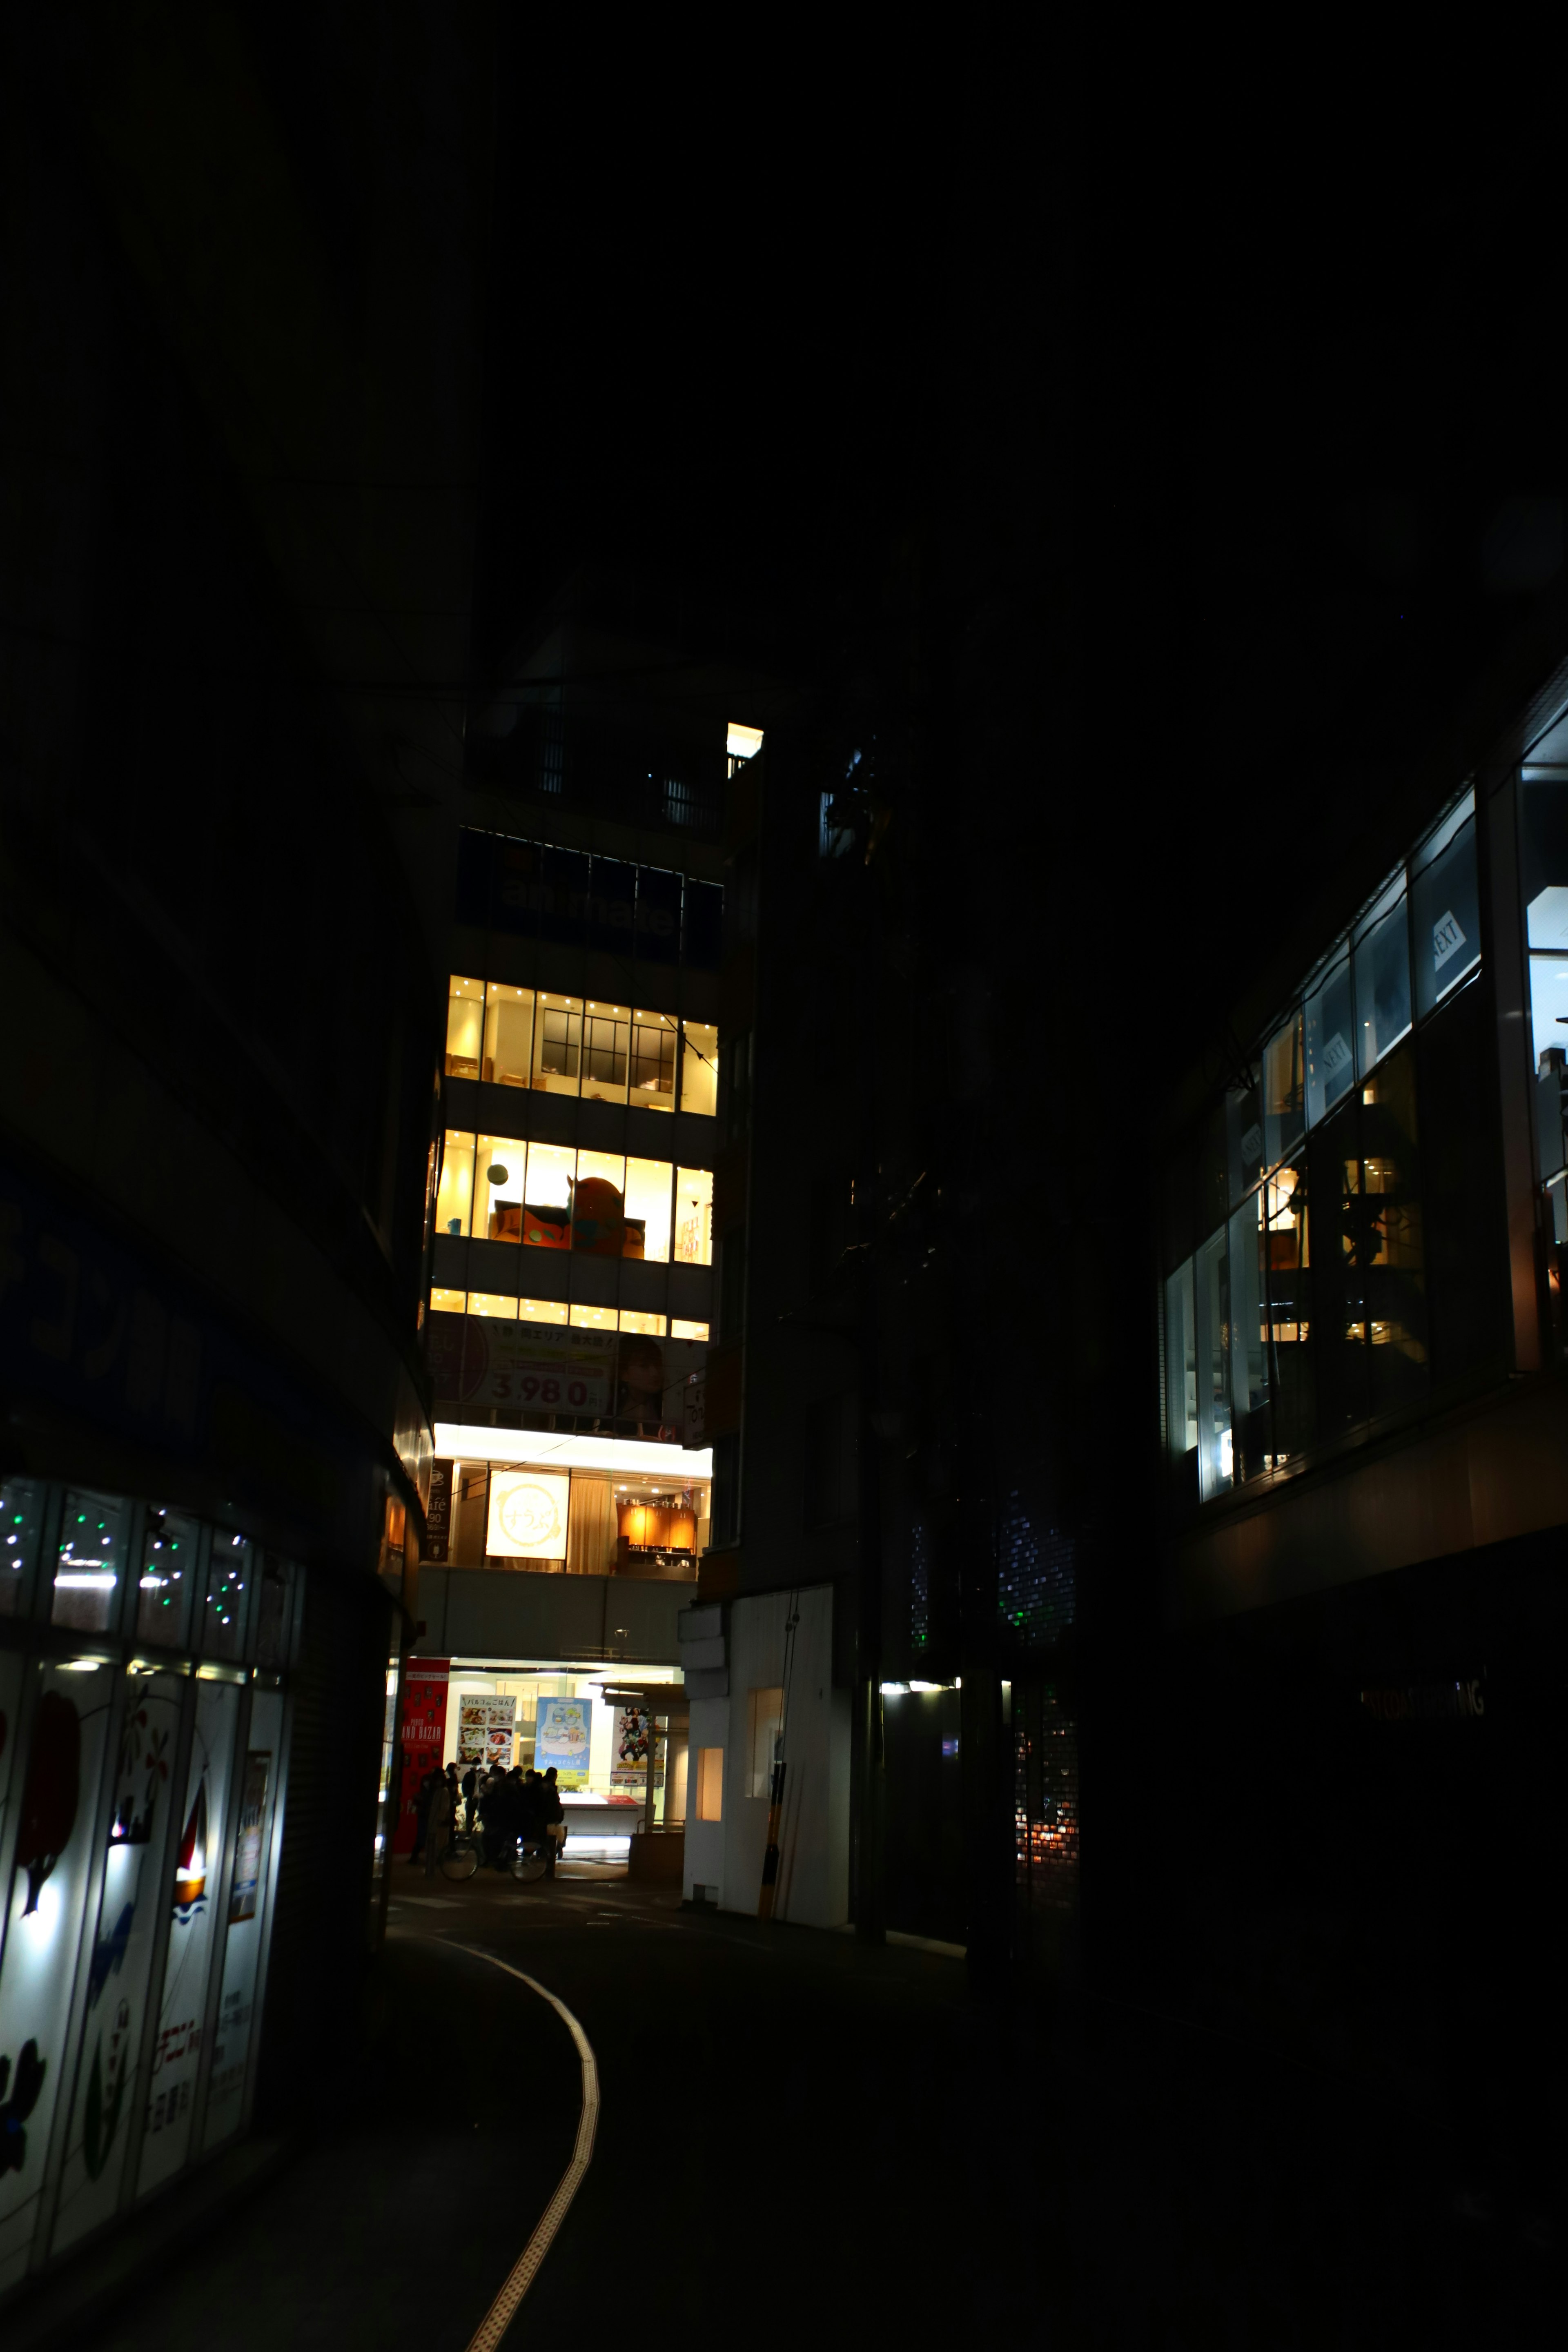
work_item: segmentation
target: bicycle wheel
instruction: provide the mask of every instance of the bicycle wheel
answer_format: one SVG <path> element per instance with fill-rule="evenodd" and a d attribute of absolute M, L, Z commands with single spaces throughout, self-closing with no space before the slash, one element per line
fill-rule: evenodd
<path fill-rule="evenodd" d="M 470 1878 L 478 1869 L 479 1859 L 479 1841 L 464 1836 L 458 1836 L 450 1841 L 437 1865 L 445 1877 L 455 1882 Z"/>
<path fill-rule="evenodd" d="M 511 1864 L 512 1874 L 520 1883 L 531 1883 L 542 1876 L 545 1869 L 544 1854 L 536 1846 L 520 1846 Z"/>

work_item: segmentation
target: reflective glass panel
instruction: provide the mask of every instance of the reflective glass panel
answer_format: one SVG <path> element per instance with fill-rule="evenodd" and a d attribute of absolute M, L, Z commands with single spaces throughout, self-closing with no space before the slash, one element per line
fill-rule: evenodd
<path fill-rule="evenodd" d="M 81 1490 L 67 1491 L 58 1548 L 51 1622 L 83 1632 L 107 1632 L 115 1622 L 117 1597 L 121 1591 L 129 1506 L 121 1498 Z"/>
<path fill-rule="evenodd" d="M 683 1110 L 704 1115 L 716 1114 L 719 1059 L 719 1040 L 717 1025 L 687 1021 L 682 1024 L 682 1064 L 680 1106 Z"/>
<path fill-rule="evenodd" d="M 1402 880 L 1363 931 L 1354 949 L 1354 968 L 1358 1068 L 1363 1076 L 1409 1031 L 1412 1018 L 1408 934 L 1408 904 Z"/>
<path fill-rule="evenodd" d="M 1463 822 L 1428 863 L 1418 864 L 1412 887 L 1412 923 L 1417 1018 L 1425 1014 L 1479 962 L 1480 954 L 1479 900 L 1474 817 Z"/>
<path fill-rule="evenodd" d="M 1165 1379 L 1167 1444 L 1173 1461 L 1181 1461 L 1198 1443 L 1197 1396 L 1193 1262 L 1189 1259 L 1167 1279 L 1165 1289 Z"/>
<path fill-rule="evenodd" d="M 571 1245 L 571 1202 L 576 1156 L 571 1148 L 535 1143 L 529 1148 L 526 1196 L 521 1234 L 525 1246 L 567 1251 Z"/>
<path fill-rule="evenodd" d="M 1237 1485 L 1255 1478 L 1271 1465 L 1268 1452 L 1268 1391 L 1267 1344 L 1267 1300 L 1264 1268 L 1263 1195 L 1255 1191 L 1232 1215 L 1228 1226 L 1229 1356 L 1234 1479 Z"/>
<path fill-rule="evenodd" d="M 471 978 L 453 976 L 450 982 L 445 1064 L 447 1076 L 479 1077 L 484 1022 L 484 990 L 482 982 Z"/>
<path fill-rule="evenodd" d="M 1355 1067 L 1349 955 L 1337 963 L 1308 998 L 1305 1010 L 1308 1122 L 1314 1125 L 1347 1094 L 1354 1079 Z"/>
<path fill-rule="evenodd" d="M 1299 1161 L 1271 1175 L 1265 1189 L 1273 1466 L 1278 1467 L 1293 1459 L 1314 1442 L 1316 1421 L 1311 1354 L 1310 1255 L 1306 1161 Z"/>
<path fill-rule="evenodd" d="M 0 1617 L 21 1616 L 26 1612 L 41 1534 L 42 1517 L 47 1490 L 43 1481 L 14 1476 L 0 1483 Z"/>
<path fill-rule="evenodd" d="M 1233 1482 L 1233 1451 L 1228 1370 L 1229 1302 L 1226 1232 L 1223 1227 L 1196 1252 L 1194 1269 L 1196 1403 L 1200 1496 L 1205 1501 L 1230 1488 Z"/>
<path fill-rule="evenodd" d="M 280 1692 L 256 1693 L 234 1812 L 233 1861 L 221 1988 L 203 2134 L 204 2149 L 215 2147 L 237 2128 L 241 2120 L 250 2048 L 254 2036 L 254 2004 L 269 1879 L 274 1819 L 281 1765 L 283 1698 Z"/>
<path fill-rule="evenodd" d="M 181 1647 L 185 1643 L 198 1578 L 198 1523 L 179 1511 L 149 1506 L 144 1515 L 136 1611 L 136 1640 L 168 1647 Z"/>
<path fill-rule="evenodd" d="M 527 1090 L 531 1084 L 534 1001 L 532 990 L 491 982 L 487 989 L 482 1076 L 488 1081 Z"/>
<path fill-rule="evenodd" d="M 1308 1154 L 1312 1222 L 1314 1338 L 1320 1436 L 1330 1440 L 1365 1419 L 1369 1410 L 1366 1287 L 1368 1213 L 1363 1185 L 1353 1102 L 1313 1135 Z"/>
<path fill-rule="evenodd" d="M 472 1134 L 448 1130 L 445 1131 L 437 1209 L 437 1232 L 459 1236 L 468 1232 L 472 1202 L 474 1174 L 475 1139 Z"/>
<path fill-rule="evenodd" d="M 254 1603 L 256 1548 L 248 1538 L 226 1529 L 214 1528 L 210 1538 L 200 1645 L 204 1657 L 235 1662 L 243 1656 L 247 1624 Z"/>
<path fill-rule="evenodd" d="M 1262 1175 L 1265 1139 L 1258 1090 L 1254 1087 L 1228 1090 L 1226 1099 L 1226 1115 L 1229 1205 L 1238 1202 Z"/>
<path fill-rule="evenodd" d="M 515 1296 L 472 1291 L 467 1295 L 467 1309 L 469 1314 L 494 1319 L 517 1319 L 519 1302 Z"/>
<path fill-rule="evenodd" d="M 1365 1228 L 1366 1290 L 1371 1352 L 1371 1409 L 1374 1415 L 1396 1411 L 1424 1397 L 1427 1384 L 1427 1328 L 1414 1055 L 1408 1047 L 1382 1065 L 1363 1088 L 1360 1120 Z"/>
<path fill-rule="evenodd" d="M 1297 1149 L 1304 1133 L 1304 1058 L 1302 1016 L 1299 1007 L 1269 1039 L 1265 1048 L 1263 1082 L 1266 1163 L 1273 1168 Z"/>

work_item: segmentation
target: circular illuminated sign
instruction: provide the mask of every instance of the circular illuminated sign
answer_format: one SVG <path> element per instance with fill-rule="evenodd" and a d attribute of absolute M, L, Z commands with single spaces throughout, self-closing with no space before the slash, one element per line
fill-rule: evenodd
<path fill-rule="evenodd" d="M 544 1486 L 523 1482 L 504 1494 L 499 1504 L 499 1517 L 505 1533 L 521 1549 L 541 1551 L 552 1541 L 559 1538 L 562 1557 L 565 1549 L 561 1517 L 555 1496 Z"/>

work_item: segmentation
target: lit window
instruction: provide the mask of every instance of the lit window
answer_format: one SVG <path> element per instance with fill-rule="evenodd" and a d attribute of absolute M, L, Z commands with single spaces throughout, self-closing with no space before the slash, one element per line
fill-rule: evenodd
<path fill-rule="evenodd" d="M 578 1095 L 582 1058 L 584 1000 L 539 992 L 534 1028 L 534 1086 L 538 1090 L 573 1096 Z"/>
<path fill-rule="evenodd" d="M 659 1315 L 622 1309 L 619 1314 L 619 1328 L 622 1333 L 636 1333 L 658 1338 L 664 1337 L 665 1318 Z"/>
<path fill-rule="evenodd" d="M 637 1009 L 631 1033 L 630 1099 L 639 1107 L 665 1110 L 674 1109 L 677 1034 L 677 1024 L 668 1016 L 652 1010 Z"/>
<path fill-rule="evenodd" d="M 668 1162 L 633 1158 L 626 1161 L 626 1233 L 625 1255 L 667 1264 L 670 1255 L 672 1167 Z"/>
<path fill-rule="evenodd" d="M 672 1339 L 708 1343 L 710 1337 L 710 1328 L 709 1323 L 672 1318 L 670 1325 L 670 1335 Z"/>
<path fill-rule="evenodd" d="M 519 1302 L 515 1297 L 500 1294 L 476 1292 L 468 1294 L 468 1312 L 472 1315 L 499 1319 L 517 1319 Z"/>
<path fill-rule="evenodd" d="M 450 981 L 445 1067 L 447 1076 L 479 1077 L 480 1071 L 481 1041 L 484 1017 L 484 988 L 478 980 L 453 976 Z"/>
<path fill-rule="evenodd" d="M 712 1116 L 716 1111 L 719 1057 L 717 1025 L 687 1021 L 681 1025 L 683 1041 L 680 1106 L 683 1111 Z"/>
<path fill-rule="evenodd" d="M 683 1168 L 677 1170 L 674 1254 L 677 1263 L 711 1265 L 712 1172 Z"/>
<path fill-rule="evenodd" d="M 521 1320 L 564 1326 L 568 1320 L 568 1309 L 564 1302 L 522 1298 L 518 1303 Z"/>
<path fill-rule="evenodd" d="M 628 1061 L 631 1035 L 630 1008 L 601 1001 L 587 1001 L 583 1019 L 582 1091 L 584 1097 L 624 1102 L 626 1097 Z"/>
<path fill-rule="evenodd" d="M 572 1328 L 614 1332 L 616 1328 L 616 1310 L 609 1307 L 598 1307 L 574 1304 L 570 1308 L 569 1318 Z"/>
<path fill-rule="evenodd" d="M 463 1313 L 466 1308 L 466 1293 L 462 1290 L 433 1286 L 430 1296 L 430 1307 L 433 1312 L 444 1312 Z"/>
<path fill-rule="evenodd" d="M 762 747 L 763 740 L 763 730 L 737 722 L 729 722 L 727 731 L 727 754 L 731 770 L 753 757 Z"/>
<path fill-rule="evenodd" d="M 625 1198 L 625 1162 L 621 1155 L 583 1150 L 578 1153 L 576 1175 L 572 1195 L 572 1247 L 574 1254 L 617 1258 L 625 1254 L 628 1238 Z"/>
<path fill-rule="evenodd" d="M 535 1006 L 532 990 L 491 982 L 487 990 L 482 1067 L 484 1080 L 526 1089 L 531 1084 L 533 1029 Z"/>
<path fill-rule="evenodd" d="M 480 1135 L 478 1139 L 473 1232 L 489 1239 L 520 1243 L 522 1238 L 524 1181 L 527 1147 L 520 1139 Z"/>
<path fill-rule="evenodd" d="M 475 1139 L 472 1134 L 446 1130 L 437 1206 L 437 1232 L 459 1236 L 468 1232 L 473 1192 Z"/>

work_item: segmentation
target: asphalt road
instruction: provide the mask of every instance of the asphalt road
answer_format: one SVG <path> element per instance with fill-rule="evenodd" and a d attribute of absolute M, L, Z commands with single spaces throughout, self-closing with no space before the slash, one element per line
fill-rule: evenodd
<path fill-rule="evenodd" d="M 826 2348 L 891 2341 L 1169 2347 L 1547 2342 L 1564 2244 L 1562 2194 L 1538 2182 L 1511 2200 L 1466 2184 L 1462 2147 L 1379 2084 L 1358 2086 L 1143 2017 L 1004 2021 L 970 2000 L 963 1964 L 908 1948 L 866 1952 L 850 1938 L 680 1910 L 675 1896 L 584 1878 L 522 1890 L 500 1878 L 455 1889 L 399 1875 L 368 2049 L 340 2113 L 310 2118 L 317 2137 L 84 2340 L 123 2352 L 359 2346 L 464 2352 L 566 2168 L 578 2123 L 581 2070 L 566 2028 L 524 1985 L 458 1948 L 471 1943 L 523 1969 L 565 2000 L 595 2045 L 603 2104 L 594 2162 L 507 2343 L 714 2341 Z"/>

